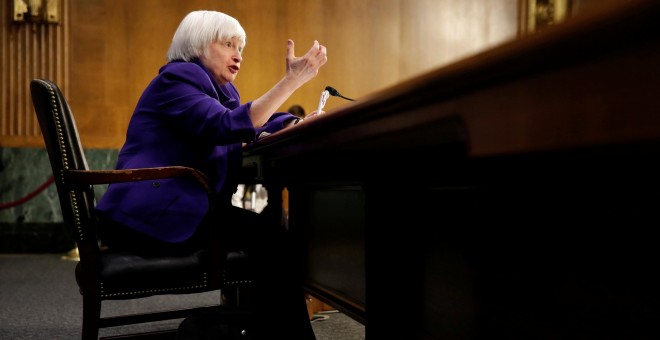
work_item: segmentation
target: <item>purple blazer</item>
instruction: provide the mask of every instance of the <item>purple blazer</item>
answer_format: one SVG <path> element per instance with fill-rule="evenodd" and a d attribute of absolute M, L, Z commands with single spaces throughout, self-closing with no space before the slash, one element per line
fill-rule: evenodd
<path fill-rule="evenodd" d="M 251 142 L 262 132 L 273 133 L 283 128 L 284 124 L 297 117 L 283 112 L 275 113 L 263 127 L 255 129 L 248 115 L 251 103 L 240 104 L 240 95 L 232 82 L 221 87 L 206 68 L 197 60 L 190 62 L 176 61 L 165 64 L 143 93 L 129 122 L 125 143 L 119 153 L 116 169 L 124 169 L 169 166 L 186 166 L 200 170 L 208 176 L 223 200 L 230 205 L 231 195 L 236 189 L 237 173 L 241 170 L 242 144 Z M 164 180 L 111 184 L 97 204 L 97 210 L 102 214 L 129 227 L 163 241 L 175 243 L 188 239 L 194 232 L 208 210 L 207 196 L 200 186 L 187 179 L 168 179 Z"/>

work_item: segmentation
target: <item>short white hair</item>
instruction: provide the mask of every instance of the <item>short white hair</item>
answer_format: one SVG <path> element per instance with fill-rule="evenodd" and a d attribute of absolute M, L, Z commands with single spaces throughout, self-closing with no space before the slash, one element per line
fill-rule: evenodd
<path fill-rule="evenodd" d="M 246 43 L 246 33 L 238 21 L 234 18 L 221 12 L 200 10 L 191 12 L 185 16 L 174 34 L 170 47 L 167 53 L 167 61 L 179 60 L 188 61 L 200 57 L 213 42 L 223 40 L 237 38 L 242 42 L 240 48 L 243 49 Z"/>

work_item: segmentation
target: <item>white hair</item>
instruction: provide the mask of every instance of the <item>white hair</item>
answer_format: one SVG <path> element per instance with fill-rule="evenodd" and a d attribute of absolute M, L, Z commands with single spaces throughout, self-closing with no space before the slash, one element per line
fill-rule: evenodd
<path fill-rule="evenodd" d="M 241 49 L 246 45 L 246 33 L 238 21 L 234 18 L 226 14 L 215 11 L 193 11 L 186 15 L 175 32 L 169 49 L 167 53 L 167 58 L 168 62 L 175 60 L 189 61 L 199 57 L 204 53 L 212 42 L 228 39 L 236 38 L 241 41 Z"/>

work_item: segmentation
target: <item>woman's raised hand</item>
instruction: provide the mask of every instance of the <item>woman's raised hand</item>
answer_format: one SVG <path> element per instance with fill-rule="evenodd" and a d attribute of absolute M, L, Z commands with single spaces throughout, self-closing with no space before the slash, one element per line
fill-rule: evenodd
<path fill-rule="evenodd" d="M 317 75 L 320 68 L 322 66 L 327 62 L 327 50 L 325 46 L 321 45 L 318 41 L 314 41 L 313 45 L 307 53 L 300 57 L 296 57 L 294 51 L 295 44 L 293 40 L 289 39 L 287 47 L 286 70 L 287 77 L 292 77 L 303 83 L 305 83 Z"/>

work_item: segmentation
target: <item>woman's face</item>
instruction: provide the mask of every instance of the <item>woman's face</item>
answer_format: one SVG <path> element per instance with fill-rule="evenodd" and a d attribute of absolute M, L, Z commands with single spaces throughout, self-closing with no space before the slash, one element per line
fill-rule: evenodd
<path fill-rule="evenodd" d="M 235 80 L 239 70 L 242 59 L 241 52 L 242 54 L 241 41 L 235 37 L 230 39 L 218 41 L 211 43 L 206 53 L 202 54 L 200 60 L 204 66 L 208 68 L 214 76 L 217 81 L 220 85 L 224 85 Z"/>

